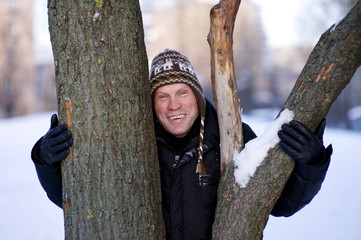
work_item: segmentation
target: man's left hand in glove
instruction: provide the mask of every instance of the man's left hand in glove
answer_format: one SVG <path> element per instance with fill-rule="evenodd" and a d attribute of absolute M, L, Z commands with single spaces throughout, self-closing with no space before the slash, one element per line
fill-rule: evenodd
<path fill-rule="evenodd" d="M 288 124 L 283 124 L 281 129 L 278 133 L 278 135 L 281 140 L 279 144 L 282 149 L 294 159 L 296 163 L 309 165 L 310 164 L 318 164 L 322 162 L 325 151 L 325 147 L 323 145 L 323 133 L 325 128 L 326 122 L 325 117 L 321 122 L 317 128 L 314 133 L 308 128 L 306 126 L 295 120 L 293 120 Z"/>

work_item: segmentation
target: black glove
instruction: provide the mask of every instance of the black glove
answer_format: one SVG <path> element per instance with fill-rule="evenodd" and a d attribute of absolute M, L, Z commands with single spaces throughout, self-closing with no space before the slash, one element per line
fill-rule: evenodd
<path fill-rule="evenodd" d="M 40 157 L 41 161 L 48 165 L 56 163 L 66 158 L 69 153 L 69 149 L 73 142 L 71 133 L 67 130 L 67 125 L 65 124 L 58 126 L 58 119 L 55 113 L 51 118 L 51 123 L 50 130 L 43 136 L 42 141 L 40 147 Z"/>
<path fill-rule="evenodd" d="M 299 122 L 294 120 L 293 120 L 288 124 L 282 124 L 282 130 L 278 131 L 278 135 L 281 140 L 279 144 L 282 149 L 294 159 L 297 163 L 304 164 L 317 164 L 316 160 L 322 161 L 322 158 L 320 159 L 321 154 L 324 154 L 325 150 L 323 143 L 323 133 L 325 128 L 326 122 L 325 117 L 321 122 L 317 128 L 314 133 L 308 128 Z"/>

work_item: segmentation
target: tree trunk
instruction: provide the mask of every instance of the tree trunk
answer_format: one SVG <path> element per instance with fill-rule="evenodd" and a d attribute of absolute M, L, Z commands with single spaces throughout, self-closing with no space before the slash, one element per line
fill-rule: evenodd
<path fill-rule="evenodd" d="M 140 7 L 138 1 L 89 1 L 65 1 L 49 0 L 49 23 L 55 62 L 57 92 L 60 120 L 67 123 L 73 135 L 74 144 L 68 157 L 62 164 L 63 192 L 63 205 L 65 221 L 65 234 L 67 239 L 161 239 L 165 234 L 162 220 L 159 173 L 153 125 L 147 63 Z"/>
<path fill-rule="evenodd" d="M 322 118 L 326 116 L 331 105 L 348 83 L 361 63 L 361 1 L 359 0 L 352 10 L 338 25 L 334 25 L 323 34 L 310 56 L 293 89 L 283 108 L 288 108 L 295 113 L 294 119 L 300 121 L 312 130 L 316 129 Z M 285 184 L 293 169 L 293 161 L 277 146 L 269 150 L 268 154 L 244 189 L 235 184 L 233 163 L 228 165 L 219 187 L 216 220 L 213 229 L 214 239 L 262 239 L 264 228 L 268 220 L 268 216 L 281 193 Z"/>

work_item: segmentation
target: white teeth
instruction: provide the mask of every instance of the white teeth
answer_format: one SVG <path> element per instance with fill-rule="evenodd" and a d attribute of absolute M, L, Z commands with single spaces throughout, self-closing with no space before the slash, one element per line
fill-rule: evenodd
<path fill-rule="evenodd" d="M 175 119 L 179 119 L 185 117 L 185 114 L 181 115 L 173 116 L 169 117 L 169 119 L 174 120 Z"/>

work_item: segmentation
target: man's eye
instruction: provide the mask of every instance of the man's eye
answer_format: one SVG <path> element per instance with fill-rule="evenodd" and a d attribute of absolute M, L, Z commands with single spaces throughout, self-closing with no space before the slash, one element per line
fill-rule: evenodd
<path fill-rule="evenodd" d="M 166 98 L 166 96 L 164 95 L 158 95 L 158 97 L 156 97 L 160 100 L 165 100 Z"/>
<path fill-rule="evenodd" d="M 181 91 L 180 94 L 181 96 L 185 96 L 188 92 L 186 91 Z"/>

